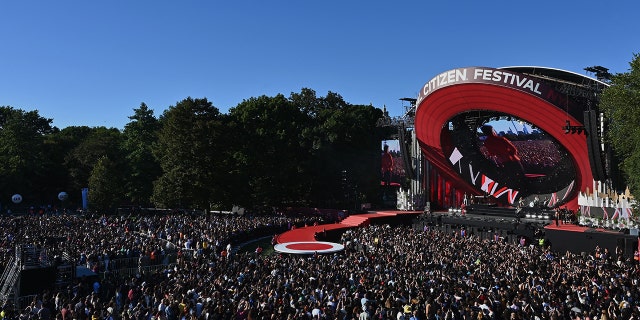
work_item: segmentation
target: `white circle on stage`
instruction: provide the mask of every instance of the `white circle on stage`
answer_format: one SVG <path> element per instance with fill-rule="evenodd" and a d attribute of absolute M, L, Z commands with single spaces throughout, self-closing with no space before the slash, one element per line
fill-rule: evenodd
<path fill-rule="evenodd" d="M 290 242 L 278 244 L 274 245 L 274 250 L 278 252 L 284 253 L 301 254 L 312 254 L 316 253 L 321 254 L 338 252 L 339 251 L 344 250 L 344 245 L 330 242 L 314 241 L 303 241 L 301 242 Z"/>

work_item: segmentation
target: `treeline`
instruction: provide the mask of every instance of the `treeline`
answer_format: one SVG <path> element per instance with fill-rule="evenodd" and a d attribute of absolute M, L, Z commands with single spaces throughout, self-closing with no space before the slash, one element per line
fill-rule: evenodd
<path fill-rule="evenodd" d="M 376 122 L 382 115 L 382 111 L 372 106 L 348 104 L 340 95 L 331 92 L 319 98 L 312 89 L 302 89 L 300 93 L 272 97 L 262 96 L 245 100 L 224 114 L 206 99 L 187 98 L 168 108 L 158 118 L 144 102 L 133 112 L 123 130 L 103 127 L 73 126 L 61 129 L 52 126 L 52 120 L 41 117 L 37 111 L 25 111 L 6 106 L 0 107 L 0 203 L 3 213 L 11 206 L 18 207 L 10 201 L 13 194 L 20 194 L 23 198 L 22 206 L 62 205 L 74 209 L 81 206 L 81 188 L 89 187 L 89 209 L 108 213 L 123 205 L 146 207 L 229 210 L 233 204 L 255 209 L 270 206 L 309 206 L 327 208 L 344 208 L 362 202 L 376 202 L 379 190 L 380 141 L 389 134 L 390 129 L 377 127 Z M 62 191 L 69 193 L 69 199 L 62 203 L 56 197 Z"/>

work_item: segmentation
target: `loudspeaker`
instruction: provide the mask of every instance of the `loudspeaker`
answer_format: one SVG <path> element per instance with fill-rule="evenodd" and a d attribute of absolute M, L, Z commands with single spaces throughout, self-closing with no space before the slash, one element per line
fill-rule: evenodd
<path fill-rule="evenodd" d="M 602 154 L 600 144 L 600 136 L 598 128 L 599 126 L 595 110 L 589 110 L 584 112 L 584 118 L 583 122 L 587 136 L 587 147 L 591 171 L 593 176 L 594 180 L 601 181 L 606 180 L 605 166 L 602 158 Z"/>
<path fill-rule="evenodd" d="M 633 257 L 634 255 L 635 250 L 637 250 L 638 246 L 638 241 L 635 239 L 625 238 L 622 247 L 618 241 L 618 246 L 624 250 L 622 254 L 626 257 Z"/>
<path fill-rule="evenodd" d="M 402 125 L 399 129 L 399 139 L 400 149 L 401 155 L 404 161 L 406 175 L 411 179 L 415 179 L 416 177 L 414 168 L 411 160 L 412 157 L 409 151 L 411 144 L 411 137 Z"/>

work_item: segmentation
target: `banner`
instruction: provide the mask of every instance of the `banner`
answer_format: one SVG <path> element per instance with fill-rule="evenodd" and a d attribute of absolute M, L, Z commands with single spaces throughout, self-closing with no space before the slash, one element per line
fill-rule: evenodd
<path fill-rule="evenodd" d="M 88 208 L 88 195 L 89 189 L 87 188 L 82 188 L 82 208 L 83 210 L 87 210 Z"/>

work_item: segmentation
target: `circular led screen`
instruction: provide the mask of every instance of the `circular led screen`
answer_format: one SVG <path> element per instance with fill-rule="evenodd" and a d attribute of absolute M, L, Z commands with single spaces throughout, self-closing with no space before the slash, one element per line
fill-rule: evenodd
<path fill-rule="evenodd" d="M 494 111 L 470 110 L 456 115 L 445 123 L 440 136 L 442 149 L 450 164 L 461 177 L 472 185 L 495 198 L 513 204 L 519 199 L 526 199 L 527 204 L 535 199 L 541 205 L 552 207 L 558 200 L 556 194 L 571 190 L 576 177 L 576 171 L 572 158 L 564 147 L 549 134 L 527 122 L 511 115 Z"/>

